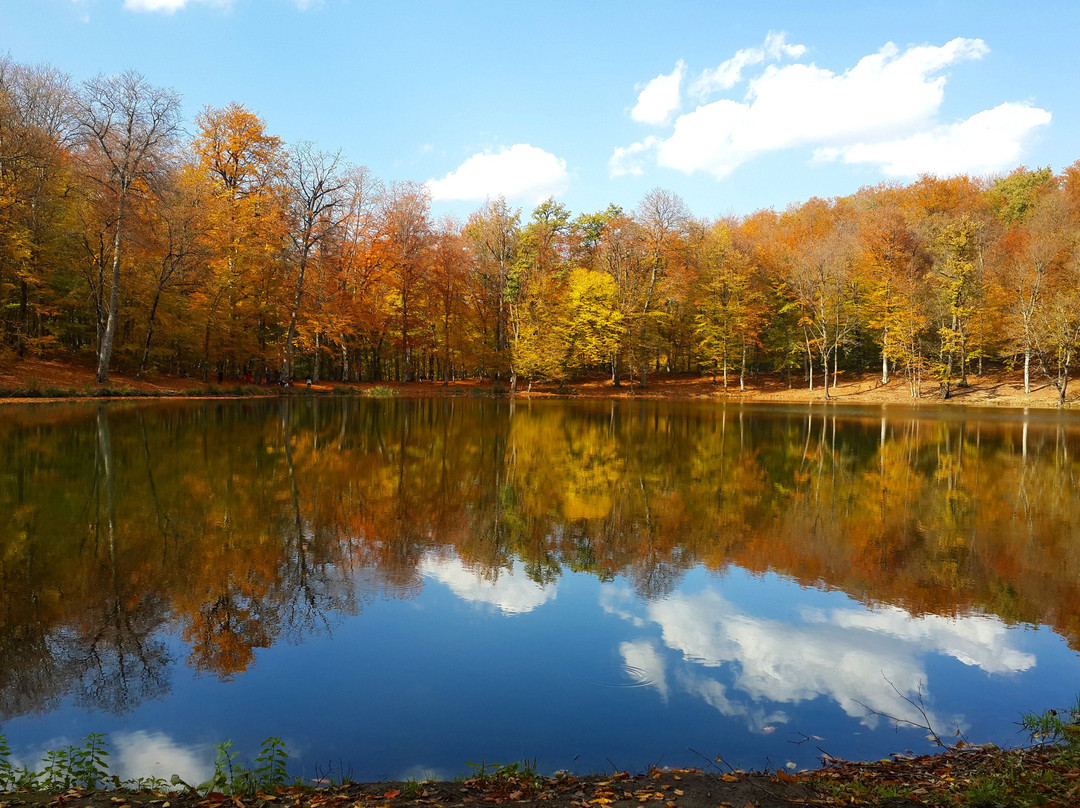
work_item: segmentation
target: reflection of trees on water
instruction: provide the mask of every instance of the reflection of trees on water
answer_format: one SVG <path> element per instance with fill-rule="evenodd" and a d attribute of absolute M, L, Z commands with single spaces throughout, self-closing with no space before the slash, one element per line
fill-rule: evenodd
<path fill-rule="evenodd" d="M 168 690 L 170 657 L 162 637 L 177 629 L 191 646 L 188 664 L 200 672 L 228 678 L 250 667 L 258 648 L 325 630 L 379 596 L 408 597 L 420 589 L 424 560 L 449 549 L 479 575 L 494 579 L 517 564 L 539 585 L 552 585 L 566 569 L 609 579 L 622 574 L 640 597 L 652 601 L 671 594 L 691 565 L 778 571 L 808 584 L 838 587 L 866 600 L 894 603 L 913 613 L 953 614 L 976 607 L 1015 621 L 1049 622 L 1075 645 L 1080 634 L 1080 549 L 1075 428 L 1066 421 L 976 421 L 872 415 L 843 417 L 819 408 L 759 415 L 743 409 L 672 407 L 642 403 L 509 404 L 489 401 L 284 399 L 280 401 L 26 410 L 0 424 L 0 450 L 7 459 L 0 481 L 0 507 L 12 514 L 0 535 L 0 715 L 44 708 L 72 691 L 95 706 L 120 711 Z"/>

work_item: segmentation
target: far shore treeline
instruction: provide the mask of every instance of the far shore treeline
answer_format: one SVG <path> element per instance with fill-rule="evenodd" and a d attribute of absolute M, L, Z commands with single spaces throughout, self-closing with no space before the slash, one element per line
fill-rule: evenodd
<path fill-rule="evenodd" d="M 812 386 L 828 385 L 839 369 L 902 376 L 915 398 L 931 391 L 945 395 L 988 362 L 1005 363 L 1052 382 L 1064 402 L 1080 333 L 1080 160 L 1062 172 L 1018 168 L 1007 176 L 935 178 L 863 188 L 854 195 L 715 220 L 696 217 L 671 191 L 651 190 L 632 211 L 617 206 L 576 216 L 553 198 L 526 212 L 499 198 L 486 201 L 466 221 L 434 220 L 423 184 L 380 180 L 342 155 L 306 142 L 284 144 L 255 112 L 238 103 L 197 113 L 190 136 L 182 134 L 179 96 L 133 72 L 76 83 L 55 68 L 0 59 L 0 357 L 96 357 L 99 382 L 114 368 L 244 380 L 446 380 L 480 376 L 515 386 L 603 372 L 619 383 L 646 384 L 650 372 L 710 371 L 726 385 L 741 383 L 750 370 L 795 373 Z"/>

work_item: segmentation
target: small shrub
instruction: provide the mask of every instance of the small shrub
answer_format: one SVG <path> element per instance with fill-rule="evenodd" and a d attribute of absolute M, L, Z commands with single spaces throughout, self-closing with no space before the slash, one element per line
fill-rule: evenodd
<path fill-rule="evenodd" d="M 285 785 L 289 779 L 286 767 L 288 755 L 284 742 L 276 736 L 271 736 L 264 741 L 260 751 L 255 760 L 256 766 L 253 773 L 256 783 L 262 788 L 272 788 Z"/>

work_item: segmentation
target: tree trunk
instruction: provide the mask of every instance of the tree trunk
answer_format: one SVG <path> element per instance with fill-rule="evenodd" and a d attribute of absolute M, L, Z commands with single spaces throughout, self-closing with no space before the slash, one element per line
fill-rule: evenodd
<path fill-rule="evenodd" d="M 745 338 L 744 338 L 742 346 L 742 356 L 741 360 L 739 382 L 740 388 L 740 392 L 745 392 L 745 380 L 747 352 L 747 346 Z"/>
<path fill-rule="evenodd" d="M 142 358 L 135 378 L 139 378 L 145 370 L 147 364 L 151 341 L 154 329 L 155 318 L 161 295 L 161 287 L 159 286 L 155 292 L 150 313 L 149 314 Z"/>
<path fill-rule="evenodd" d="M 120 254 L 122 243 L 123 205 L 122 195 L 118 207 L 111 275 L 112 279 L 107 320 L 105 330 L 100 343 L 96 379 L 99 384 L 107 380 L 112 348 L 116 329 L 118 305 Z"/>
<path fill-rule="evenodd" d="M 293 373 L 293 344 L 295 336 L 298 313 L 302 299 L 304 279 L 307 260 L 306 256 L 302 256 L 299 265 L 293 304 L 290 314 L 289 324 L 286 335 L 284 356 L 281 377 L 282 382 L 291 381 Z"/>
<path fill-rule="evenodd" d="M 887 350 L 888 348 L 888 329 L 885 329 L 883 336 L 882 355 L 882 376 L 881 381 L 882 385 L 887 385 L 889 381 L 889 374 Z"/>
<path fill-rule="evenodd" d="M 823 351 L 822 356 L 823 380 L 823 388 L 825 401 L 830 399 L 829 384 L 829 358 L 828 353 Z"/>

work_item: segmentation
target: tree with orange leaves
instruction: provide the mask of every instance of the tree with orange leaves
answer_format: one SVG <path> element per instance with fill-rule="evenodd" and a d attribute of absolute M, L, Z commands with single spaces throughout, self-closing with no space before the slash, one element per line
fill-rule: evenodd
<path fill-rule="evenodd" d="M 397 351 L 394 359 L 395 379 L 411 381 L 422 367 L 418 342 L 422 339 L 423 309 L 432 259 L 434 240 L 429 212 L 429 195 L 424 187 L 414 183 L 395 183 L 389 187 L 380 204 L 377 235 L 373 251 L 387 290 L 386 304 L 396 332 Z"/>
<path fill-rule="evenodd" d="M 220 373 L 230 362 L 235 368 L 254 359 L 268 367 L 267 347 L 280 327 L 278 290 L 284 242 L 284 203 L 281 179 L 284 157 L 281 139 L 266 133 L 264 121 L 241 105 L 235 103 L 218 110 L 207 108 L 195 119 L 199 129 L 192 146 L 199 171 L 208 181 L 206 248 L 209 253 L 207 277 L 192 300 L 202 326 L 201 366 L 205 380 L 215 357 Z"/>

